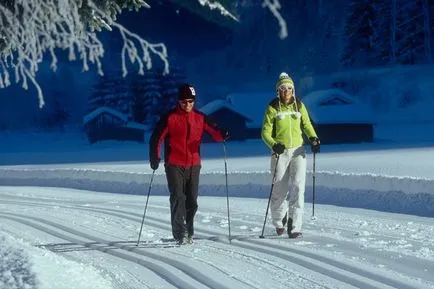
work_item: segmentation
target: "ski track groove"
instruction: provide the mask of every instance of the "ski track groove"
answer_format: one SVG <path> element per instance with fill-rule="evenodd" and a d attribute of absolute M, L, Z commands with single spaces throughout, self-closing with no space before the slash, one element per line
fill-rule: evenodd
<path fill-rule="evenodd" d="M 84 206 L 88 204 L 97 205 L 112 205 L 116 206 L 119 204 L 116 202 L 112 203 L 108 202 L 96 202 L 76 201 L 49 199 L 40 198 L 20 197 L 13 196 L 7 195 L 8 198 L 20 199 L 27 199 L 33 201 L 37 200 L 42 202 L 61 203 L 61 204 L 70 203 L 73 207 L 71 208 L 76 208 L 75 206 L 86 207 Z M 384 234 L 380 235 L 374 233 L 370 233 L 369 237 L 385 238 L 389 238 L 391 240 L 401 240 L 402 236 L 397 236 L 388 234 Z M 168 208 L 161 205 L 156 205 L 148 204 L 148 212 L 150 209 L 154 209 L 158 211 L 165 211 L 169 213 Z M 344 228 L 338 227 L 328 228 L 330 229 L 338 230 L 349 235 L 350 236 L 354 235 L 354 231 L 351 231 Z M 424 245 L 424 241 L 416 239 L 410 239 L 411 242 L 415 244 Z M 238 221 L 241 223 L 247 223 L 242 219 L 233 218 L 233 214 L 231 217 L 231 221 Z M 131 207 L 139 207 L 141 210 L 143 206 L 132 203 L 133 204 L 126 204 L 126 206 Z M 251 213 L 252 216 L 263 217 L 263 215 L 259 214 Z M 344 239 L 349 239 L 346 236 L 342 235 Z M 112 209 L 100 207 L 104 209 L 113 210 Z M 121 211 L 122 213 L 126 213 L 125 211 Z M 124 207 L 125 205 L 123 202 L 122 204 Z M 5 195 L 0 195 L 1 196 L 7 196 Z M 146 218 L 151 218 L 150 216 Z M 326 236 L 324 237 L 331 238 Z M 327 232 L 324 233 L 327 234 Z"/>
<path fill-rule="evenodd" d="M 303 267 L 308 268 L 311 270 L 353 286 L 357 288 L 366 288 L 379 289 L 386 288 L 380 284 L 374 284 L 376 283 L 381 283 L 377 281 L 377 276 L 374 275 L 374 279 L 370 279 L 369 277 L 365 277 L 366 272 L 359 270 L 359 272 L 352 273 L 351 271 L 347 270 L 345 264 L 338 264 L 338 266 L 325 262 L 321 262 L 316 258 L 310 258 L 296 253 L 292 254 L 287 252 L 288 250 L 292 250 L 285 246 L 285 251 L 277 251 L 265 248 L 264 244 L 236 244 L 232 243 L 232 245 L 242 248 L 264 253 L 285 260 L 292 262 Z M 417 289 L 414 287 L 390 287 L 393 288 L 399 288 L 401 289 L 408 288 Z M 249 243 L 257 243 L 253 241 L 246 241 Z M 246 242 L 245 241 L 234 240 L 241 242 Z"/>
<path fill-rule="evenodd" d="M 261 252 L 267 255 L 273 256 L 299 265 L 315 272 L 320 272 L 326 276 L 333 276 L 333 278 L 344 283 L 350 284 L 356 287 L 365 288 L 385 288 L 381 285 L 391 286 L 392 288 L 413 289 L 418 289 L 416 287 L 378 275 L 362 269 L 332 259 L 327 257 L 297 249 L 291 248 L 273 243 L 273 249 L 278 249 L 283 251 L 276 252 L 268 248 L 266 244 L 259 240 L 249 240 L 248 236 L 238 237 L 232 238 L 237 244 L 232 243 L 232 245 L 256 252 Z M 104 213 L 137 222 L 137 218 L 132 218 L 124 215 L 140 217 L 140 215 L 135 213 L 114 209 L 95 207 L 84 207 L 82 203 L 72 202 L 80 207 L 59 206 L 71 209 L 78 209 L 88 211 L 92 211 L 100 213 Z M 147 217 L 155 222 L 165 224 L 150 224 L 148 220 L 147 224 L 161 229 L 170 230 L 170 226 L 156 218 Z M 205 229 L 196 229 L 196 231 L 227 238 L 227 236 Z M 331 266 L 343 272 L 340 273 L 332 269 L 327 269 L 315 263 L 323 263 L 329 267 Z M 37 203 L 33 205 L 46 206 L 52 206 L 52 204 L 41 204 Z M 212 240 L 217 242 L 226 244 L 228 243 L 217 239 Z M 344 272 L 347 272 L 357 276 L 350 277 Z M 381 283 L 376 286 L 369 282 Z M 17 203 L 26 205 L 30 203 L 17 202 Z M 49 200 L 45 199 L 41 200 L 45 202 Z M 287 254 L 285 251 L 291 251 Z M 119 213 L 126 215 L 116 214 Z M 63 203 L 62 201 L 57 201 Z"/>
<path fill-rule="evenodd" d="M 116 209 L 97 208 L 87 207 L 73 207 L 69 206 L 59 205 L 59 207 L 93 212 L 102 213 L 112 216 L 118 217 L 122 219 L 125 219 L 136 222 L 139 220 L 129 216 L 122 215 L 117 213 L 113 213 L 112 211 L 119 212 L 126 214 L 136 215 L 136 214 L 118 210 Z M 203 262 L 213 267 L 229 277 L 237 280 L 251 287 L 256 287 L 254 288 L 260 289 L 251 284 L 247 283 L 247 282 L 235 277 L 232 275 L 225 272 L 213 265 L 208 262 L 201 260 Z M 3 203 L 9 203 L 23 205 L 27 205 L 41 207 L 45 208 L 51 206 L 47 204 L 35 203 L 25 202 L 25 203 L 13 201 L 7 201 Z M 244 256 L 253 258 L 262 262 L 269 265 L 273 265 L 275 267 L 281 269 L 279 270 L 285 270 L 278 266 L 272 263 L 250 255 L 244 254 Z M 165 230 L 171 230 L 170 225 L 166 224 L 160 225 L 162 224 L 153 224 L 152 227 Z M 232 253 L 234 252 L 228 249 L 218 248 Z M 321 284 L 317 283 L 319 286 L 325 286 Z M 112 244 L 111 242 L 106 244 Z M 175 253 L 181 255 L 183 254 Z M 312 282 L 314 281 L 308 280 Z"/>
<path fill-rule="evenodd" d="M 211 279 L 196 269 L 186 264 L 179 261 L 148 252 L 145 252 L 139 248 L 119 245 L 114 242 L 108 243 L 101 239 L 66 227 L 58 224 L 35 217 L 30 217 L 18 214 L 8 213 L 0 213 L 0 217 L 21 223 L 49 234 L 68 241 L 74 243 L 112 255 L 122 259 L 136 263 L 145 267 L 152 271 L 176 288 L 191 289 L 192 285 L 178 277 L 161 266 L 154 263 L 118 252 L 114 251 L 108 251 L 113 247 L 132 252 L 136 254 L 154 259 L 176 268 L 191 278 L 209 288 L 231 289 L 225 285 L 219 283 L 218 281 Z M 25 219 L 30 219 L 34 221 L 60 229 L 70 234 L 98 242 L 98 244 L 92 244 L 81 241 L 80 240 L 55 231 L 27 220 Z M 99 245 L 108 245 L 108 248 L 103 248 Z"/>
<path fill-rule="evenodd" d="M 71 209 L 77 209 L 87 211 L 93 211 L 99 213 L 104 213 L 109 215 L 118 217 L 123 219 L 127 219 L 136 222 L 138 220 L 129 216 L 124 216 L 127 215 L 135 216 L 139 217 L 139 214 L 128 212 L 122 210 L 116 209 L 92 207 L 83 207 L 82 204 L 78 207 L 73 206 L 71 207 L 69 206 L 59 205 L 59 207 L 63 207 Z M 170 230 L 170 226 L 167 224 L 156 218 L 148 217 L 148 219 L 152 219 L 157 222 L 161 223 L 163 224 L 158 224 L 147 222 L 147 224 L 155 228 L 158 228 L 164 230 Z M 196 231 L 201 232 L 201 231 L 211 235 L 218 235 L 224 238 L 224 235 L 211 231 L 204 229 L 196 229 Z M 235 239 L 243 240 L 248 239 L 253 237 L 251 236 L 244 236 L 238 237 L 233 237 L 232 240 L 237 240 Z M 48 205 L 37 203 L 34 204 L 43 207 Z M 287 247 L 282 247 L 286 250 L 287 250 Z M 347 267 L 344 263 L 344 267 L 347 268 Z M 417 288 L 415 287 L 408 287 L 411 288 Z M 278 239 L 282 240 L 281 238 Z M 337 240 L 332 240 L 335 241 Z"/>
<path fill-rule="evenodd" d="M 200 259 L 196 259 L 206 264 L 211 267 L 212 267 L 226 275 L 229 276 L 234 279 L 250 287 L 257 289 L 264 289 L 262 288 L 256 287 L 255 285 L 251 284 L 250 283 L 232 275 L 215 265 L 211 262 L 203 259 L 202 258 Z M 171 252 L 175 255 L 177 255 L 185 257 L 191 257 L 186 254 L 184 254 L 177 252 Z M 231 250 L 227 250 L 225 251 L 229 251 Z M 231 252 L 233 252 L 232 250 Z"/>
<path fill-rule="evenodd" d="M 102 248 L 95 244 L 87 243 L 60 233 L 50 229 L 26 220 L 25 219 L 29 217 L 14 214 L 10 214 L 0 213 L 0 218 L 2 218 L 17 222 L 18 223 L 26 225 L 30 227 L 41 231 L 48 234 L 70 242 L 75 243 L 87 248 L 94 249 L 100 252 L 106 253 L 124 260 L 136 263 L 148 269 L 153 272 L 160 277 L 165 281 L 175 287 L 182 288 L 186 289 L 191 288 L 191 285 L 185 283 L 176 276 L 159 265 L 147 261 L 132 257 L 122 253 L 116 252 L 108 252 L 109 249 Z M 8 216 L 9 215 L 14 215 L 18 217 Z"/>
<path fill-rule="evenodd" d="M 98 264 L 91 263 L 92 266 L 97 268 L 99 270 L 104 274 L 107 275 L 111 275 L 109 276 L 113 279 L 110 280 L 113 286 L 113 288 L 120 289 L 131 289 L 131 287 L 126 284 L 123 283 L 125 282 L 120 282 L 111 271 L 110 271 Z M 70 255 L 57 251 L 55 253 L 60 255 L 67 259 L 78 263 L 82 263 L 84 261 L 83 260 L 77 257 Z M 13 232 L 8 230 L 4 231 L 9 234 L 18 238 L 22 237 Z M 142 285 L 149 289 L 151 288 L 145 284 L 141 283 L 141 289 L 143 288 Z M 18 221 L 12 220 L 13 222 L 17 222 Z M 2 217 L 0 214 L 0 218 Z"/>
<path fill-rule="evenodd" d="M 252 243 L 262 247 L 256 249 L 249 246 L 238 244 L 236 245 L 239 247 L 255 251 L 256 253 L 259 250 L 264 253 L 288 261 L 294 260 L 297 256 L 287 256 L 284 258 L 281 257 L 280 253 L 290 250 L 293 254 L 315 260 L 320 262 L 369 280 L 389 286 L 393 288 L 408 289 L 419 289 L 419 288 L 385 277 L 378 275 L 351 265 L 342 263 L 327 257 L 297 249 L 291 248 L 273 243 L 274 248 L 282 250 L 277 253 L 273 252 L 266 248 L 266 244 L 264 244 L 259 240 L 248 240 L 248 238 L 242 237 L 240 238 L 231 238 L 234 240 L 246 243 Z M 324 275 L 329 276 L 337 276 L 333 279 L 362 288 L 384 288 L 382 287 L 373 287 L 373 285 L 365 281 L 352 278 L 350 278 L 343 273 L 337 273 L 332 270 L 326 270 L 310 261 L 308 262 L 298 258 L 300 262 L 297 264 L 317 272 L 323 272 Z M 199 229 L 195 231 L 207 233 L 205 234 L 217 235 L 221 237 L 227 237 L 224 235 L 209 230 Z M 124 214 L 135 215 L 134 213 L 125 212 L 121 210 L 113 210 Z M 163 223 L 159 219 L 148 217 L 154 221 Z M 217 239 L 213 241 L 223 243 L 227 243 Z M 101 208 L 96 208 L 99 209 L 111 211 L 111 209 Z"/>
<path fill-rule="evenodd" d="M 99 270 L 106 275 L 109 275 L 111 278 L 111 282 L 113 286 L 113 288 L 120 289 L 131 289 L 131 284 L 127 284 L 124 282 L 119 280 L 113 272 L 108 270 L 108 269 L 98 264 L 96 264 L 92 262 L 91 265 L 95 267 Z M 132 274 L 130 272 L 126 271 L 129 275 L 130 281 L 132 277 L 136 280 L 135 284 L 140 284 L 139 288 L 135 286 L 135 288 L 145 289 L 143 288 L 152 289 L 147 284 L 143 283 L 143 280 L 141 280 Z M 74 261 L 78 263 L 82 263 L 84 261 L 83 260 L 79 258 L 65 253 L 59 252 L 54 252 L 61 255 L 70 260 Z"/>
<path fill-rule="evenodd" d="M 96 212 L 118 217 L 123 219 L 127 219 L 135 222 L 139 222 L 139 214 L 137 214 L 116 209 L 101 208 L 81 207 L 83 206 L 77 207 L 73 207 L 62 205 L 58 206 L 61 207 L 71 209 L 76 209 L 86 211 Z M 150 226 L 169 231 L 171 230 L 171 226 L 162 222 L 157 219 L 158 223 L 156 224 L 154 223 Z M 33 203 L 29 204 L 27 201 L 24 205 L 29 205 L 41 207 L 48 207 L 53 206 L 49 204 Z M 300 276 L 299 277 L 309 282 L 314 283 L 323 287 L 327 287 L 322 284 L 307 278 Z M 132 217 L 127 215 L 137 216 L 137 218 Z M 219 243 L 228 244 L 227 242 L 221 242 Z M 22 204 L 21 201 L 17 203 Z M 15 201 L 10 203 L 16 203 Z M 117 212 L 119 213 L 114 213 L 113 211 Z M 250 256 L 249 254 L 245 256 Z M 268 264 L 268 262 L 264 263 Z M 265 262 L 263 261 L 263 260 L 260 261 Z M 233 276 L 230 277 L 233 278 Z"/>
<path fill-rule="evenodd" d="M 259 261 L 277 269 L 285 272 L 290 274 L 294 274 L 294 272 L 283 268 L 280 266 L 270 261 L 265 260 L 255 256 L 240 252 L 235 252 L 232 250 L 225 248 L 215 246 L 211 245 L 207 245 L 208 248 L 212 248 L 219 251 L 225 251 L 232 254 L 236 254 L 241 256 Z M 303 278 L 302 276 L 298 276 L 298 278 L 302 278 L 307 280 L 312 283 L 316 284 L 318 286 L 326 288 L 331 288 L 319 282 L 314 281 L 314 280 Z M 253 287 L 253 285 L 248 284 L 248 285 Z M 257 289 L 261 289 L 263 288 L 259 288 Z"/>

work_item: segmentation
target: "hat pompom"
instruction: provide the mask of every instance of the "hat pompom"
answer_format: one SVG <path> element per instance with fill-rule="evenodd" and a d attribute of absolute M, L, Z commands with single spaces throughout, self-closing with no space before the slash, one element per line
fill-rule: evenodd
<path fill-rule="evenodd" d="M 286 72 L 282 72 L 279 77 L 279 79 L 288 79 L 289 77 L 289 76 Z"/>
<path fill-rule="evenodd" d="M 290 86 L 294 88 L 294 83 L 290 76 L 285 72 L 283 72 L 279 75 L 279 79 L 276 84 L 276 91 L 282 85 L 286 85 Z"/>

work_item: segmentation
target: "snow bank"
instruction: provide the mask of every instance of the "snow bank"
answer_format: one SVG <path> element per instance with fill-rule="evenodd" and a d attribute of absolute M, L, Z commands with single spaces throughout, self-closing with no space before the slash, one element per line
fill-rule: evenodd
<path fill-rule="evenodd" d="M 83 289 L 107 289 L 112 288 L 111 283 L 101 276 L 101 272 L 90 266 L 68 260 L 60 255 L 51 252 L 47 250 L 34 247 L 27 243 L 0 232 L 0 288 L 15 289 L 68 289 L 73 287 Z"/>
<path fill-rule="evenodd" d="M 363 174 L 323 171 L 318 171 L 316 175 L 316 200 L 321 203 L 381 210 L 385 211 L 434 217 L 434 180 L 425 178 L 388 176 L 373 174 Z M 0 169 L 0 182 L 4 185 L 39 186 L 61 187 L 124 194 L 146 194 L 151 177 L 149 173 L 134 172 L 117 170 L 83 169 L 78 168 L 72 169 L 67 168 L 45 169 Z M 271 177 L 268 171 L 245 172 L 241 171 L 228 172 L 229 193 L 231 197 L 241 197 L 268 198 L 271 184 Z M 200 194 L 211 196 L 226 196 L 225 177 L 224 172 L 216 171 L 212 173 L 203 173 L 201 179 Z M 168 195 L 165 174 L 155 174 L 152 190 L 152 195 Z M 309 203 L 312 197 L 312 173 L 308 172 L 306 199 Z"/>
<path fill-rule="evenodd" d="M 16 246 L 16 243 L 6 238 L 3 233 L 0 233 L 0 288 L 17 289 L 26 289 L 37 288 L 37 282 L 35 274 L 32 270 L 32 265 L 29 260 L 29 256 L 20 248 Z"/>

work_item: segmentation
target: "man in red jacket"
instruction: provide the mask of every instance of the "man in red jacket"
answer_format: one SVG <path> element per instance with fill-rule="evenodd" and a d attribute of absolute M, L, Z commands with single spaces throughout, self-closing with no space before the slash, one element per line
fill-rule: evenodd
<path fill-rule="evenodd" d="M 165 169 L 170 195 L 172 234 L 176 241 L 180 244 L 192 243 L 194 231 L 193 227 L 194 217 L 198 207 L 197 202 L 200 170 L 201 166 L 200 151 L 200 145 L 203 132 L 209 133 L 214 140 L 220 142 L 228 138 L 228 132 L 225 130 L 220 130 L 214 125 L 209 122 L 204 114 L 194 109 L 196 94 L 194 87 L 188 84 L 183 84 L 178 91 L 179 103 L 176 108 L 162 117 L 157 124 L 150 139 L 150 165 L 153 170 L 158 169 L 161 157 L 160 148 L 161 143 L 165 140 L 165 149 L 164 153 L 165 161 Z"/>

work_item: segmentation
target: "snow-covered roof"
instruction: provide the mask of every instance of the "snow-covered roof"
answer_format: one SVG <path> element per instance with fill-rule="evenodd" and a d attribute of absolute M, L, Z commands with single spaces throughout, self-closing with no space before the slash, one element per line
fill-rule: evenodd
<path fill-rule="evenodd" d="M 222 99 L 218 99 L 210 102 L 200 108 L 199 110 L 204 113 L 208 115 L 209 115 L 222 108 L 226 108 L 230 110 L 235 112 L 240 115 L 248 121 L 252 121 L 249 116 L 246 115 L 233 105 L 225 100 Z"/>
<path fill-rule="evenodd" d="M 269 103 L 275 96 L 272 91 L 271 93 L 239 93 L 229 94 L 226 99 L 231 104 L 236 107 L 237 111 L 247 116 L 252 122 L 247 124 L 248 127 L 253 128 L 261 127 L 266 109 Z"/>
<path fill-rule="evenodd" d="M 341 123 L 356 123 L 360 124 L 365 123 L 375 123 L 374 114 L 371 108 L 357 99 L 339 89 L 328 89 L 326 90 L 321 90 L 315 91 L 303 97 L 301 101 L 305 104 L 311 118 L 316 124 Z"/>
<path fill-rule="evenodd" d="M 103 113 L 108 113 L 126 122 L 128 121 L 128 116 L 110 107 L 106 107 L 104 106 L 98 108 L 84 116 L 83 120 L 83 124 L 87 124 L 88 123 Z"/>
<path fill-rule="evenodd" d="M 137 129 L 140 129 L 144 131 L 148 131 L 151 130 L 151 126 L 136 122 L 128 122 L 125 126 L 125 127 Z"/>

